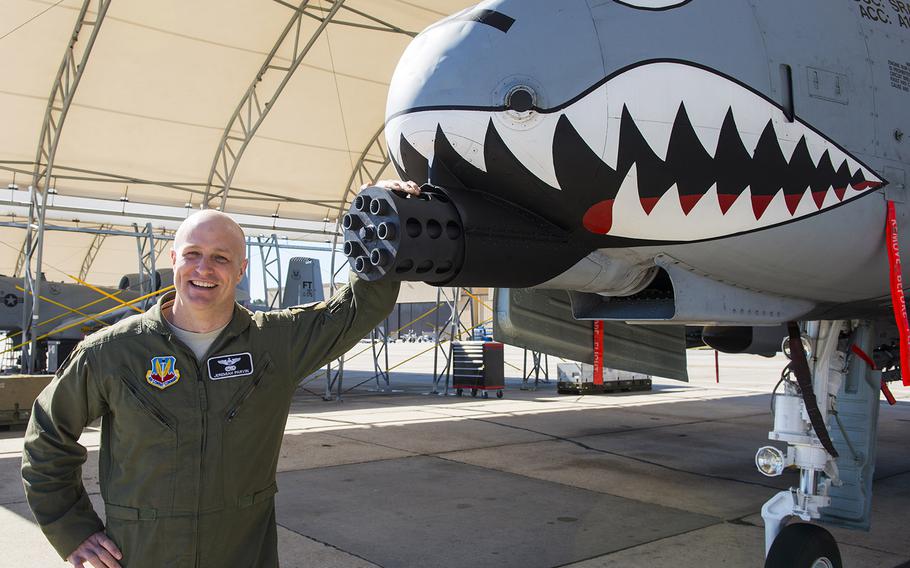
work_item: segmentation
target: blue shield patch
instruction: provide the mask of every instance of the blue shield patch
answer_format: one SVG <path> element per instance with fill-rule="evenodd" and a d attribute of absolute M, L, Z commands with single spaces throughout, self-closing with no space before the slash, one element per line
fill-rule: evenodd
<path fill-rule="evenodd" d="M 146 379 L 148 383 L 160 389 L 164 389 L 176 383 L 180 377 L 180 373 L 176 368 L 176 358 L 173 356 L 159 356 L 151 358 L 151 368 L 146 375 Z"/>

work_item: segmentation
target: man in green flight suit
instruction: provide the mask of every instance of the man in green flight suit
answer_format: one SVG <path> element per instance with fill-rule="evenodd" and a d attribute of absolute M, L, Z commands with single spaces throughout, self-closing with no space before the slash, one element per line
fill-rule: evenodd
<path fill-rule="evenodd" d="M 247 266 L 242 229 L 225 214 L 206 209 L 189 217 L 177 231 L 171 256 L 176 290 L 163 296 L 155 307 L 87 337 L 36 401 L 24 441 L 22 475 L 28 502 L 42 530 L 58 553 L 76 566 L 111 567 L 269 567 L 278 565 L 274 499 L 278 456 L 291 399 L 299 380 L 348 350 L 390 312 L 398 295 L 398 282 L 367 283 L 352 276 L 351 282 L 326 303 L 252 314 L 234 302 L 235 290 Z M 106 526 L 93 509 L 80 477 L 87 450 L 77 442 L 84 427 L 102 417 L 99 477 L 106 516 Z M 418 195 L 419 189 L 411 182 L 379 182 L 382 186 Z"/>

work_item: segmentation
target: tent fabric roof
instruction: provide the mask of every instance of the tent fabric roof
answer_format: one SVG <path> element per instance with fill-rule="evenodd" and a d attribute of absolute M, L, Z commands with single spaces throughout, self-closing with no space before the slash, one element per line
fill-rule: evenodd
<path fill-rule="evenodd" d="M 161 1 L 112 0 L 63 126 L 54 166 L 54 188 L 60 198 L 86 197 L 117 202 L 126 195 L 130 204 L 153 204 L 186 210 L 199 207 L 225 127 L 299 4 L 277 0 L 241 1 L 233 0 Z M 315 232 L 290 236 L 325 242 L 330 239 L 357 160 L 383 124 L 386 92 L 394 67 L 412 35 L 388 30 L 391 26 L 412 34 L 472 3 L 468 0 L 347 0 L 304 58 L 241 157 L 226 202 L 226 212 L 314 222 Z M 23 194 L 30 182 L 48 98 L 82 3 L 76 0 L 8 0 L 0 4 L 0 122 L 0 189 L 15 181 Z M 47 234 L 45 258 L 76 274 L 94 237 L 59 232 Z M 107 238 L 90 277 L 124 273 L 111 263 L 136 248 L 133 239 Z M 10 274 L 26 232 L 20 229 L 0 229 L 0 272 Z M 328 0 L 311 0 L 301 21 L 300 44 L 307 42 L 321 23 L 312 16 L 326 13 L 333 3 Z M 26 222 L 28 209 L 11 197 L 0 196 L 4 221 Z M 256 89 L 262 99 L 272 92 L 285 73 L 273 69 L 266 72 Z M 91 211 L 74 212 L 57 213 L 55 223 L 91 224 Z M 273 63 L 286 66 L 293 60 L 292 41 L 281 43 Z M 89 7 L 89 21 L 100 2 L 94 0 Z M 136 217 L 122 218 L 127 228 Z M 134 257 L 124 263 L 133 268 Z"/>

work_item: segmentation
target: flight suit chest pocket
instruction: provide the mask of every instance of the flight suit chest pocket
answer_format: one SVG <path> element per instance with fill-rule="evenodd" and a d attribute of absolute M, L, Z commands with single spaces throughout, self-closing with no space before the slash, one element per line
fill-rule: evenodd
<path fill-rule="evenodd" d="M 104 418 L 109 421 L 108 429 L 109 449 L 107 453 L 111 459 L 100 460 L 102 487 L 106 502 L 119 506 L 168 510 L 172 507 L 176 477 L 178 438 L 178 424 L 176 419 L 152 393 L 144 392 L 143 385 L 137 385 L 125 373 L 121 373 L 120 380 L 109 394 L 110 414 Z"/>
<path fill-rule="evenodd" d="M 121 375 L 121 404 L 113 405 L 112 409 L 116 419 L 126 427 L 136 424 L 137 426 L 143 422 L 142 417 L 150 419 L 161 427 L 176 434 L 176 421 L 171 417 L 155 402 L 137 386 L 132 383 L 129 379 Z"/>
<path fill-rule="evenodd" d="M 269 354 L 265 352 L 257 362 L 257 367 L 251 374 L 251 379 L 239 389 L 228 405 L 224 418 L 229 423 L 237 419 L 241 413 L 245 415 L 263 411 L 272 398 L 268 394 L 276 387 L 274 378 L 269 373 L 272 367 L 272 360 Z"/>

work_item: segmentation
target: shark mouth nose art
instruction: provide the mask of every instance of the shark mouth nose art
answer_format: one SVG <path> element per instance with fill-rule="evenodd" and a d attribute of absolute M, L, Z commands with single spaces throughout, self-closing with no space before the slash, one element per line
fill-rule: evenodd
<path fill-rule="evenodd" d="M 737 80 L 689 62 L 653 60 L 618 71 L 561 106 L 518 113 L 512 108 L 411 109 L 389 117 L 386 130 L 396 167 L 410 178 L 423 183 L 429 170 L 446 169 L 468 188 L 509 194 L 516 202 L 565 226 L 583 226 L 590 234 L 627 241 L 685 242 L 739 234 L 791 222 L 833 208 L 882 187 L 886 182 L 844 149 L 798 117 L 788 118 L 778 104 Z"/>

